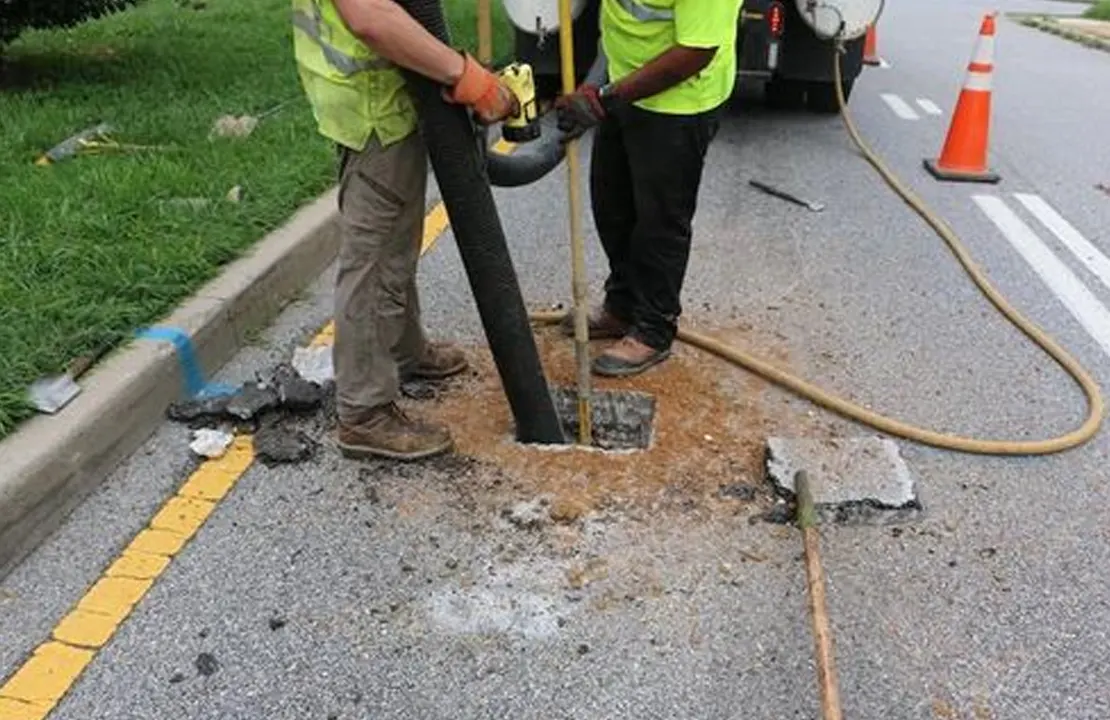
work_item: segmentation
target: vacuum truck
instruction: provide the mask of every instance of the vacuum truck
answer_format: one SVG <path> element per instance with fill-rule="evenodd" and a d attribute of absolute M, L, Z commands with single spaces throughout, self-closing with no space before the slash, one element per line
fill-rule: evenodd
<path fill-rule="evenodd" d="M 737 86 L 747 82 L 762 82 L 766 104 L 773 109 L 802 108 L 821 113 L 835 113 L 839 110 L 833 73 L 834 39 L 839 32 L 845 41 L 841 65 L 845 100 L 849 98 L 855 80 L 862 71 L 866 30 L 882 12 L 883 0 L 744 0 L 737 22 Z M 515 31 L 515 58 L 532 66 L 540 101 L 553 98 L 560 88 L 558 0 L 500 0 Z M 575 64 L 580 81 L 596 59 L 599 48 L 599 13 L 601 0 L 573 0 Z M 651 0 L 635 0 L 641 5 L 652 6 Z"/>

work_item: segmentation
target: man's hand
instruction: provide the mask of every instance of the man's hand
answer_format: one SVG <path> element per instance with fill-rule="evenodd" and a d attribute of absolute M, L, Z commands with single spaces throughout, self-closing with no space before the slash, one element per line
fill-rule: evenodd
<path fill-rule="evenodd" d="M 498 122 L 519 113 L 519 103 L 513 92 L 495 75 L 484 67 L 468 54 L 464 54 L 463 73 L 453 88 L 446 89 L 443 96 L 450 102 L 466 105 L 472 108 L 478 121 L 486 125 Z"/>
<path fill-rule="evenodd" d="M 573 93 L 559 97 L 556 101 L 555 106 L 557 114 L 557 128 L 563 132 L 563 141 L 570 141 L 578 138 L 591 128 L 599 124 L 604 120 L 606 113 L 598 95 L 598 88 L 594 85 L 588 83 L 582 85 Z"/>

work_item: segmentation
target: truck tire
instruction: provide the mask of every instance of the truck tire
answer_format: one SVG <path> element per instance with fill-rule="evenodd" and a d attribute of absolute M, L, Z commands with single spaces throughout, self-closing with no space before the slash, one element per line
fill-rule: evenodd
<path fill-rule="evenodd" d="M 813 112 L 823 114 L 836 114 L 840 111 L 835 82 L 810 83 L 806 95 L 806 101 L 808 109 Z M 843 88 L 846 105 L 849 100 L 854 83 L 854 79 L 844 78 L 843 83 Z"/>
<path fill-rule="evenodd" d="M 794 110 L 801 109 L 805 104 L 805 93 L 806 87 L 803 82 L 779 78 L 775 78 L 765 83 L 765 103 L 768 108 L 774 110 Z"/>

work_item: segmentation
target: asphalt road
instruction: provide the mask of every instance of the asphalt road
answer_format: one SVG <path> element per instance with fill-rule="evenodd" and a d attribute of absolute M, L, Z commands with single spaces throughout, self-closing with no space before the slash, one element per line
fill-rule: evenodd
<path fill-rule="evenodd" d="M 501 448 L 499 438 L 470 432 L 470 455 L 413 467 L 342 461 L 326 438 L 312 460 L 294 466 L 252 466 L 87 668 L 52 714 L 56 718 L 813 718 L 819 715 L 799 536 L 787 528 L 750 520 L 771 501 L 761 487 L 752 503 L 717 496 L 718 485 L 758 480 L 758 444 L 767 433 L 844 437 L 871 432 L 684 347 L 653 391 L 670 394 L 658 420 L 689 445 L 632 471 L 547 459 Z M 823 386 L 903 420 L 976 437 L 1028 439 L 1066 433 L 1085 417 L 1084 399 L 1071 380 L 981 298 L 945 247 L 856 154 L 837 118 L 767 113 L 754 103 L 741 103 L 723 125 L 705 177 L 685 302 L 688 319 Z M 927 512 L 919 521 L 896 527 L 825 527 L 822 548 L 846 718 L 1102 719 L 1110 716 L 1105 676 L 1110 663 L 1110 492 L 1106 485 L 1110 437 L 1105 430 L 1086 446 L 1056 457 L 1004 459 L 955 454 L 901 441 Z M 878 43 L 888 68 L 866 70 L 852 98 L 851 109 L 866 139 L 958 232 L 1004 295 L 1078 357 L 1103 385 L 1110 385 L 1110 326 L 1099 326 L 1110 304 L 1105 256 L 1068 249 L 1076 235 L 1110 255 L 1110 198 L 1093 186 L 1110 182 L 1110 154 L 1097 124 L 1110 115 L 1110 56 L 1000 19 L 991 148 L 999 186 L 936 184 L 920 166 L 939 151 L 986 2 L 889 3 Z M 49 540 L 0 585 L 0 678 L 12 674 L 196 466 L 185 428 L 169 423 Z M 534 187 L 496 192 L 525 295 L 531 308 L 567 301 L 570 292 L 563 171 Z M 425 315 L 434 334 L 480 345 L 481 327 L 449 232 L 422 262 Z M 287 357 L 329 318 L 328 276 L 219 375 L 236 382 Z M 449 399 L 456 428 L 482 425 L 502 401 L 484 373 Z M 546 493 L 576 508 L 537 528 L 519 527 L 503 510 Z M 828 205 L 820 215 L 764 195 L 746 185 L 755 176 Z M 592 232 L 587 239 L 595 298 L 604 266 Z M 568 352 L 540 343 L 563 373 Z M 1068 5 L 1002 2 L 1003 11 Z M 694 419 L 683 425 L 665 413 L 685 407 Z"/>

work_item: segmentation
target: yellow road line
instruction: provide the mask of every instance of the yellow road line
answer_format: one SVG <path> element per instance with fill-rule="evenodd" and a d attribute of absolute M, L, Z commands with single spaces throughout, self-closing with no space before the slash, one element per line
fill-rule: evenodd
<path fill-rule="evenodd" d="M 102 647 L 107 643 L 179 552 L 203 524 L 219 502 L 252 464 L 254 457 L 251 437 L 241 436 L 235 439 L 223 457 L 204 462 L 135 537 L 53 630 L 49 639 L 34 650 L 31 656 L 0 688 L 0 717 L 16 720 L 41 720 L 48 716 Z"/>
<path fill-rule="evenodd" d="M 204 524 L 220 502 L 252 465 L 255 459 L 252 437 L 237 436 L 222 458 L 205 461 L 161 508 L 52 631 L 50 639 L 40 644 L 24 662 L 0 687 L 0 717 L 4 720 L 45 720 L 67 693 L 98 652 L 111 638 L 181 550 Z M 427 213 L 421 251 L 422 256 L 430 250 L 449 224 L 444 206 L 440 201 Z M 312 345 L 330 344 L 334 336 L 334 323 L 328 322 L 311 341 Z M 493 147 L 496 152 L 511 153 L 514 146 L 500 139 Z"/>

